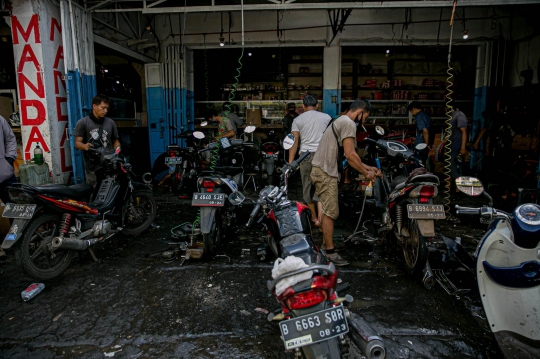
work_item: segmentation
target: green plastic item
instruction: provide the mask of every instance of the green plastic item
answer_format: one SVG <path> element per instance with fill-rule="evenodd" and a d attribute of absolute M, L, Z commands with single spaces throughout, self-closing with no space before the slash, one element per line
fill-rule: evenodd
<path fill-rule="evenodd" d="M 49 168 L 46 163 L 39 164 L 28 162 L 19 166 L 19 174 L 21 183 L 29 185 L 38 185 L 50 183 Z"/>

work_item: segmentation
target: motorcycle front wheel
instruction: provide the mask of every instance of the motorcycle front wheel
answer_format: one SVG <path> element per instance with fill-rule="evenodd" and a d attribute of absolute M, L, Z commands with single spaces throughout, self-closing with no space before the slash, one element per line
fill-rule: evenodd
<path fill-rule="evenodd" d="M 16 244 L 15 253 L 17 263 L 24 273 L 30 277 L 40 280 L 50 280 L 60 275 L 69 265 L 74 255 L 74 250 L 58 249 L 52 252 L 48 249 L 54 237 L 58 235 L 61 216 L 55 213 L 40 215 L 34 218 L 21 238 L 21 242 Z"/>
<path fill-rule="evenodd" d="M 222 225 L 221 214 L 221 210 L 217 208 L 212 219 L 212 223 L 210 228 L 210 232 L 205 234 L 203 233 L 204 250 L 205 254 L 208 258 L 213 258 L 216 254 L 221 244 Z"/>
<path fill-rule="evenodd" d="M 426 238 L 422 236 L 417 221 L 413 219 L 409 219 L 409 224 L 408 228 L 409 232 L 409 237 L 405 237 L 405 241 L 401 244 L 403 251 L 406 266 L 409 273 L 414 276 L 421 276 L 423 270 L 426 264 L 428 256 L 428 251 L 426 242 Z"/>
<path fill-rule="evenodd" d="M 126 202 L 122 212 L 124 221 L 123 222 L 123 226 L 122 233 L 128 235 L 138 235 L 147 229 L 151 225 L 155 218 L 157 210 L 157 206 L 154 198 L 151 192 L 145 191 L 136 191 L 131 194 L 131 199 Z"/>

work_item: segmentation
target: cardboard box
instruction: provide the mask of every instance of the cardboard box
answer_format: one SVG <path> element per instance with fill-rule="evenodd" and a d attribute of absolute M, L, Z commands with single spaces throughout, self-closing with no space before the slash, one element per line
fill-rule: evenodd
<path fill-rule="evenodd" d="M 246 109 L 246 124 L 249 125 L 261 125 L 261 121 L 262 117 L 261 109 Z"/>

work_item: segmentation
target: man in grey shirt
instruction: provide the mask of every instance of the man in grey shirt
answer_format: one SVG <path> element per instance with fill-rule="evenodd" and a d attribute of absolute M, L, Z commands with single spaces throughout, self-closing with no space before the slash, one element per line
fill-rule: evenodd
<path fill-rule="evenodd" d="M 222 105 L 222 111 L 220 114 L 220 116 L 228 118 L 228 120 L 231 124 L 233 128 L 235 134 L 234 138 L 238 138 L 238 127 L 242 125 L 244 123 L 243 122 L 236 113 L 233 112 L 235 106 L 230 102 L 224 102 Z"/>
<path fill-rule="evenodd" d="M 112 119 L 105 117 L 109 108 L 109 98 L 104 95 L 96 95 L 92 101 L 92 111 L 89 116 L 80 119 L 77 123 L 73 133 L 75 137 L 75 148 L 85 152 L 86 180 L 87 184 L 95 185 L 97 181 L 94 171 L 99 167 L 99 161 L 96 161 L 95 157 L 90 156 L 88 152 L 90 148 L 98 148 L 102 147 L 110 149 L 117 149 L 120 145 L 118 131 L 115 123 Z"/>
<path fill-rule="evenodd" d="M 9 200 L 7 189 L 8 186 L 16 182 L 16 179 L 14 175 L 14 162 L 17 157 L 17 147 L 16 138 L 8 122 L 0 115 L 0 126 L 2 134 L 0 137 L 0 198 L 3 203 L 7 203 Z"/>
<path fill-rule="evenodd" d="M 322 208 L 323 247 L 326 251 L 328 259 L 338 267 L 350 264 L 335 252 L 333 240 L 334 222 L 338 217 L 339 213 L 338 194 L 338 184 L 340 175 L 338 171 L 338 161 L 339 147 L 343 147 L 344 154 L 350 165 L 361 173 L 369 180 L 374 180 L 376 176 L 382 176 L 381 172 L 375 167 L 367 166 L 362 162 L 355 149 L 355 142 L 357 126 L 355 123 L 362 124 L 370 114 L 371 106 L 368 101 L 358 99 L 352 103 L 346 115 L 341 116 L 330 124 L 323 135 L 312 162 L 313 168 L 311 174 L 311 181 L 315 186 Z"/>
<path fill-rule="evenodd" d="M 307 151 L 311 153 L 300 165 L 300 171 L 303 189 L 303 199 L 309 207 L 311 211 L 312 221 L 316 227 L 321 227 L 320 218 L 322 207 L 318 205 L 319 213 L 316 213 L 315 204 L 318 200 L 314 187 L 311 182 L 310 178 L 312 167 L 311 163 L 316 150 L 317 150 L 322 135 L 331 119 L 329 115 L 318 111 L 318 100 L 313 95 L 306 95 L 303 100 L 304 113 L 294 119 L 291 129 L 291 133 L 295 136 L 295 143 L 289 151 L 289 164 L 293 161 L 300 142 L 300 155 Z"/>

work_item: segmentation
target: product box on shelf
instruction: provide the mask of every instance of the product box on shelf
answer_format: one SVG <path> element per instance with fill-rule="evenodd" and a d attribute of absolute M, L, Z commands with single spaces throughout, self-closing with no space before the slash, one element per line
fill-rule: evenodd
<path fill-rule="evenodd" d="M 249 125 L 261 125 L 262 114 L 260 108 L 256 109 L 246 109 L 246 123 Z"/>

